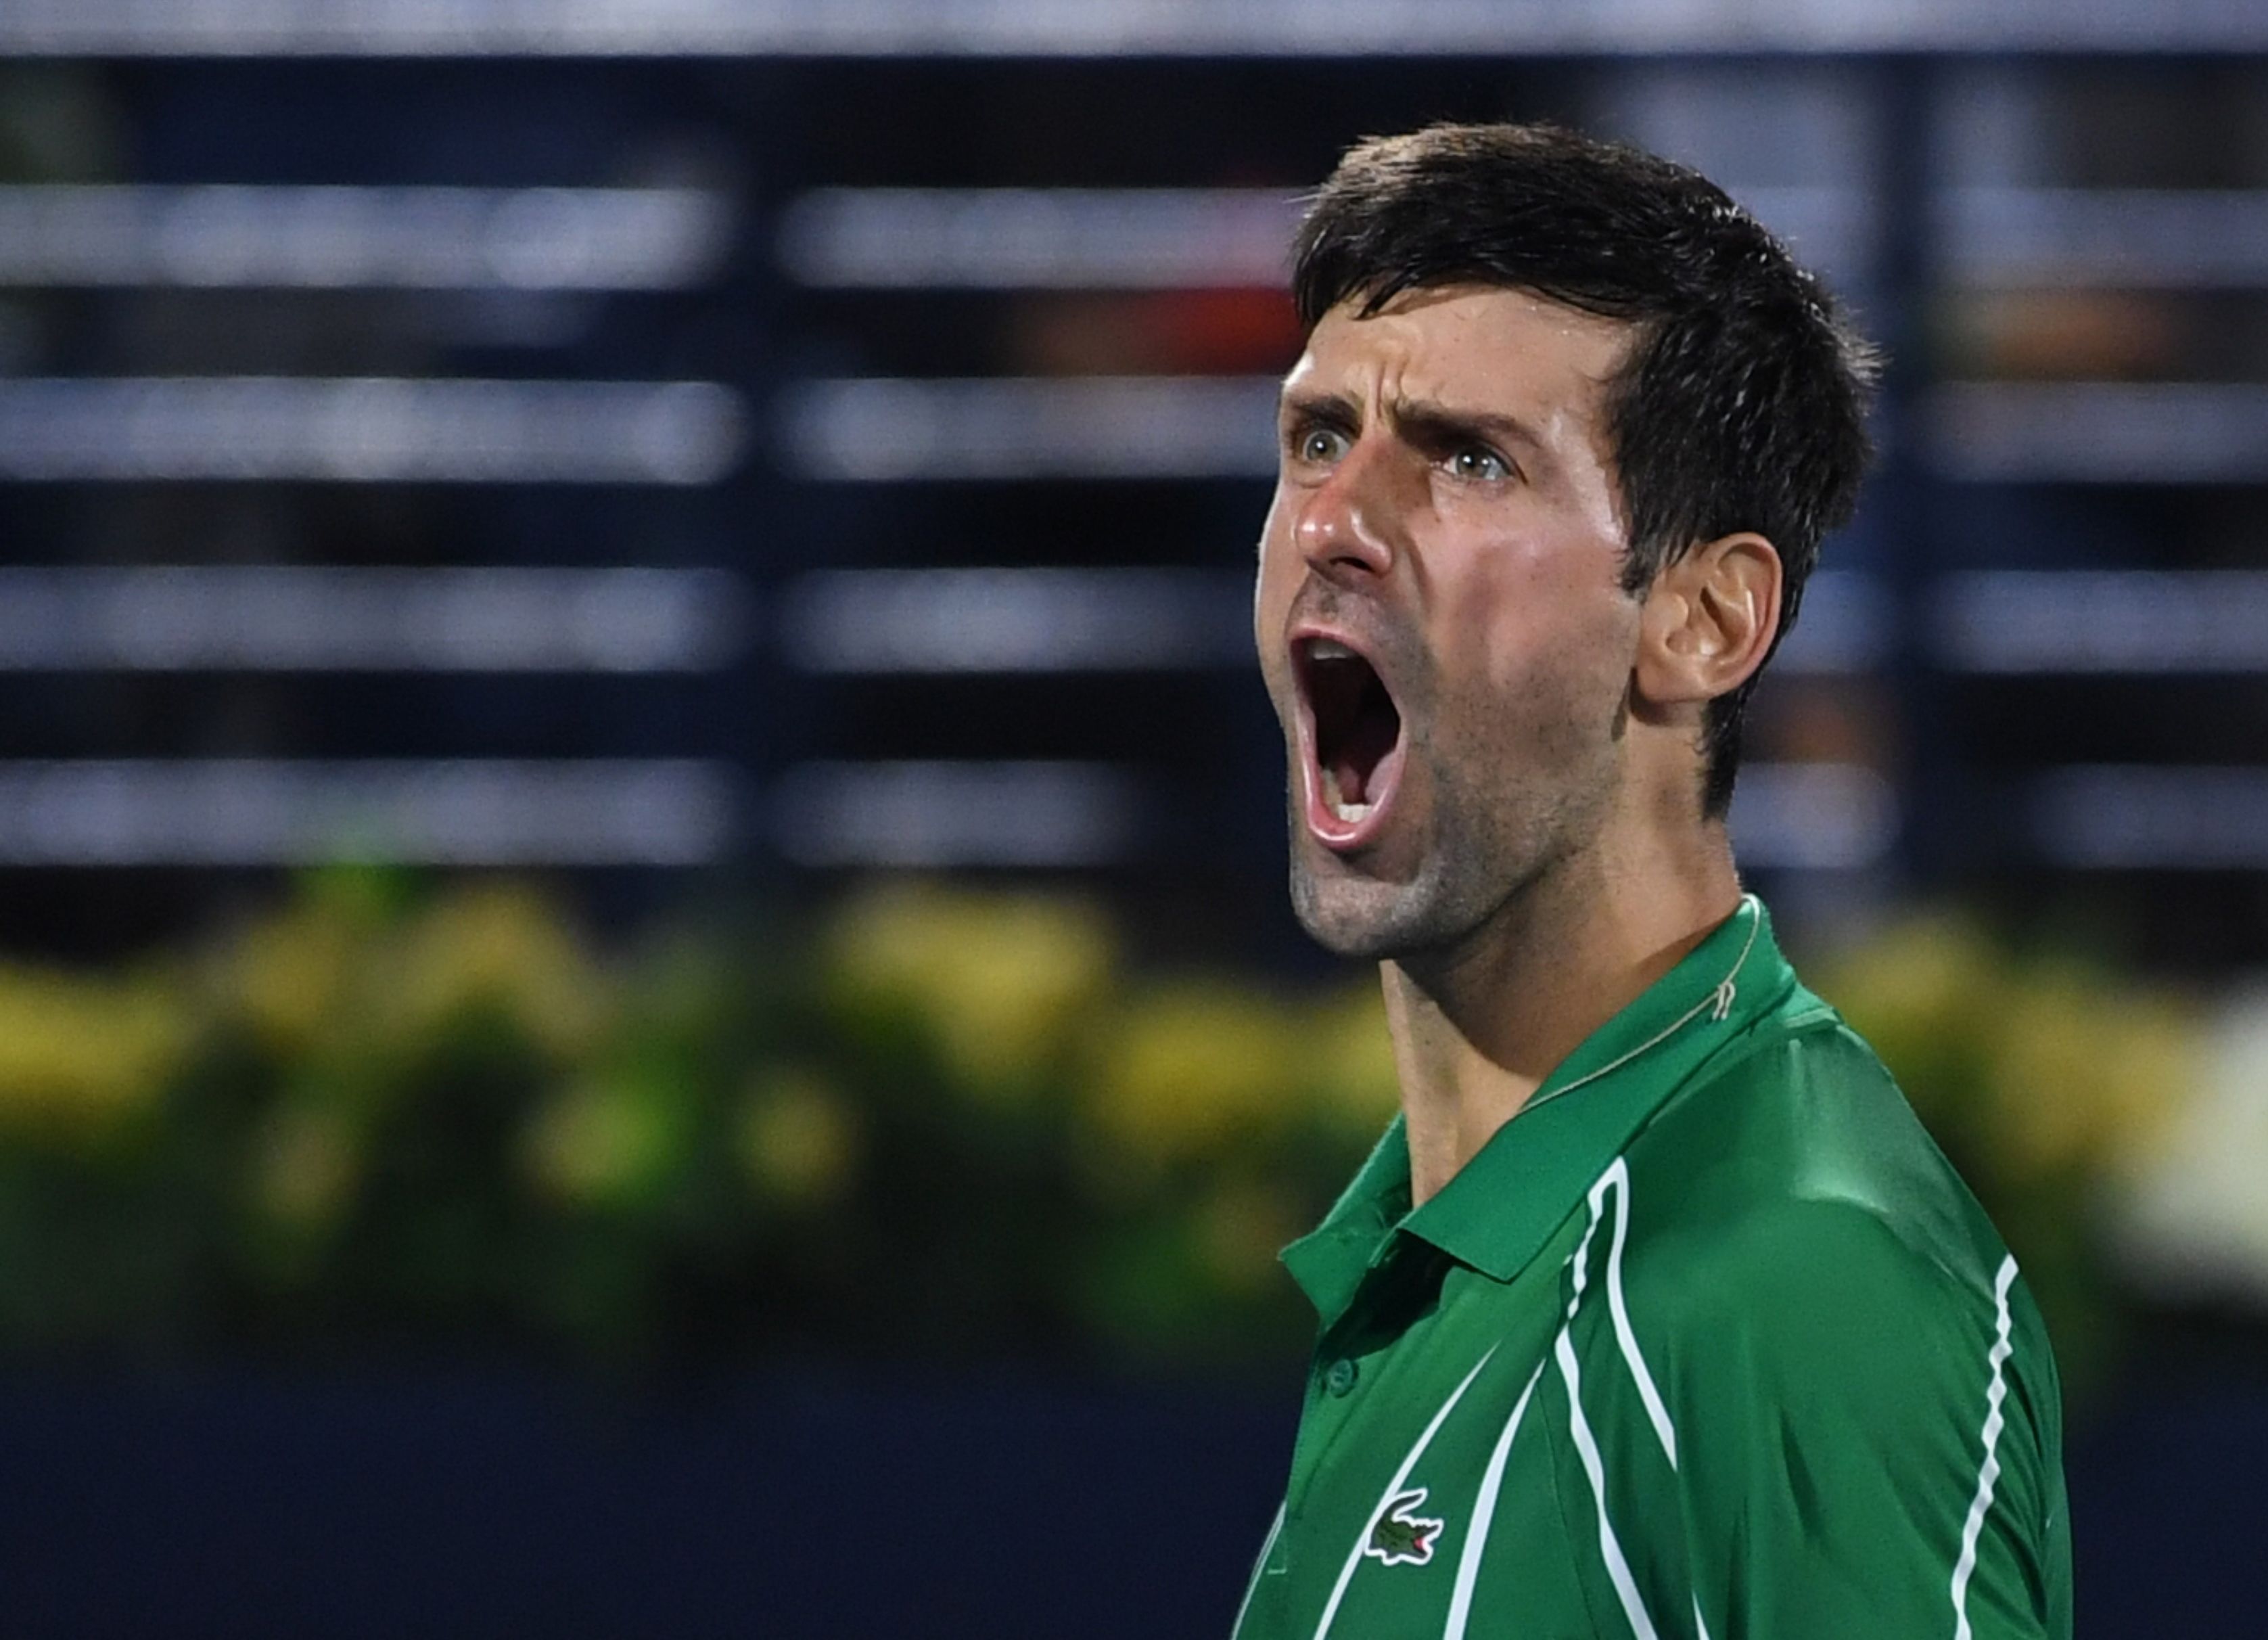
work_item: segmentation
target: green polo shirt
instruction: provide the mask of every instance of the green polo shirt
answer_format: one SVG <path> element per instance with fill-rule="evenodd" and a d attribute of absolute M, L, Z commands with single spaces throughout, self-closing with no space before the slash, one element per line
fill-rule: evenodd
<path fill-rule="evenodd" d="M 1753 897 L 1677 966 L 1586 1042 L 1444 1189 L 1412 1211 L 1406 1141 L 1398 1119 L 1322 1226 L 1284 1254 L 1322 1321 L 1285 1500 L 1236 1622 L 1236 1640 L 1713 1636 L 1713 1640 L 1954 1640 L 2070 1635 L 2069 1559 L 2057 1375 L 2042 1322 L 2004 1245 L 1867 1047 L 1793 976 Z"/>

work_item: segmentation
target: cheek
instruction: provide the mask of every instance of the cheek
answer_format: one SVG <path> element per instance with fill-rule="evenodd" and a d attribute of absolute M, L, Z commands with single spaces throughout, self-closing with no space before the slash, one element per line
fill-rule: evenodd
<path fill-rule="evenodd" d="M 1293 509 L 1279 484 L 1272 497 L 1260 532 L 1257 551 L 1258 573 L 1263 589 L 1271 579 L 1281 579 L 1281 567 L 1290 550 Z"/>
<path fill-rule="evenodd" d="M 1614 707 L 1624 693 L 1638 634 L 1638 608 L 1596 564 L 1572 565 L 1565 559 L 1525 559 L 1506 554 L 1468 595 L 1449 602 L 1460 612 L 1452 639 L 1469 662 L 1456 668 L 1509 711 L 1520 713 L 1524 705 L 1546 701 L 1588 717 Z"/>

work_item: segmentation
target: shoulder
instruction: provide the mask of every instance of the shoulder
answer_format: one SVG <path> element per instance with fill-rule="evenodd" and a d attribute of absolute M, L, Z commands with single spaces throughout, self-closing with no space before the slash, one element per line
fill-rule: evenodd
<path fill-rule="evenodd" d="M 1798 1294 L 1855 1275 L 1882 1284 L 1881 1298 L 1901 1290 L 1956 1293 L 1970 1304 L 1988 1296 L 2007 1251 L 1988 1217 L 1919 1121 L 1880 1059 L 1829 1008 L 1808 998 L 1809 1006 L 1786 1011 L 1780 1022 L 1730 1043 L 1666 1104 L 1628 1149 L 1640 1231 L 1665 1266 L 1709 1279 L 1704 1285 L 1722 1291 Z"/>
<path fill-rule="evenodd" d="M 1824 1009 L 1801 1029 L 1755 1041 L 1726 1054 L 1672 1100 L 1629 1150 L 1630 1226 L 1624 1273 L 1629 1309 L 1683 1399 L 1720 1407 L 1727 1393 L 1762 1395 L 1786 1424 L 1859 1420 L 1883 1437 L 1927 1428 L 1933 1441 L 1973 1422 L 1992 1378 L 2009 1379 L 2011 1421 L 2040 1422 L 2052 1442 L 2058 1391 L 2045 1334 L 2003 1241 L 1865 1043 Z"/>

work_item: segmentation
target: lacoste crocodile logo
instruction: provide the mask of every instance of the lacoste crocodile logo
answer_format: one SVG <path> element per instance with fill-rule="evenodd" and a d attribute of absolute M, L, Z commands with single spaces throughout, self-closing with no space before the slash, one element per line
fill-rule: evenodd
<path fill-rule="evenodd" d="M 1414 1511 L 1426 1502 L 1427 1489 L 1418 1488 L 1397 1492 L 1389 1499 L 1373 1525 L 1362 1554 L 1390 1566 L 1400 1563 L 1427 1564 L 1432 1560 L 1435 1545 L 1444 1524 L 1442 1519 L 1418 1516 Z"/>

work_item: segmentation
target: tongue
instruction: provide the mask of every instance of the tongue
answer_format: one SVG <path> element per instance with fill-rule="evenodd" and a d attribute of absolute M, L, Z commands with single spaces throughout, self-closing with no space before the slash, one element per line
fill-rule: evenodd
<path fill-rule="evenodd" d="M 1352 709 L 1340 715 L 1323 761 L 1341 804 L 1366 804 L 1373 801 L 1372 782 L 1379 767 L 1394 747 L 1400 731 L 1399 716 L 1383 686 L 1373 675 L 1367 678 Z"/>

